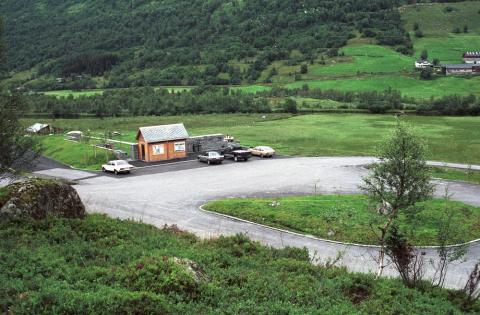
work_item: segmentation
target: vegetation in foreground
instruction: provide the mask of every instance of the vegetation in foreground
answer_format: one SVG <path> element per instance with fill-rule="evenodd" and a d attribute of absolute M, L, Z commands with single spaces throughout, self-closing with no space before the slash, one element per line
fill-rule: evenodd
<path fill-rule="evenodd" d="M 145 314 L 149 313 L 178 314 L 305 314 L 472 314 L 480 312 L 480 304 L 468 304 L 461 293 L 432 287 L 427 284 L 420 290 L 406 288 L 399 280 L 387 279 L 374 280 L 372 275 L 346 273 L 344 269 L 313 266 L 306 250 L 288 248 L 281 250 L 264 247 L 240 235 L 203 241 L 174 227 L 170 227 L 160 230 L 152 226 L 108 218 L 102 215 L 88 215 L 85 220 L 49 219 L 34 221 L 0 221 L 0 270 L 0 304 L 2 308 L 16 314 L 88 313 L 117 314 Z M 203 275 L 199 280 L 175 263 L 175 257 L 190 259 L 199 265 Z"/>
<path fill-rule="evenodd" d="M 372 204 L 364 195 L 315 195 L 274 198 L 231 199 L 212 201 L 206 205 L 204 209 L 245 219 L 250 221 L 337 241 L 365 244 L 378 244 L 378 238 L 373 229 L 382 222 L 383 216 L 376 211 L 377 204 Z M 443 219 L 443 210 L 445 206 L 445 200 L 435 199 L 419 203 L 416 207 L 424 210 L 413 219 L 406 214 L 399 215 L 400 227 L 409 232 L 408 241 L 416 245 L 436 245 L 438 229 Z M 455 226 L 461 227 L 456 237 L 457 243 L 480 238 L 480 208 L 467 205 L 461 202 L 449 201 L 448 204 L 454 214 L 451 219 Z"/>

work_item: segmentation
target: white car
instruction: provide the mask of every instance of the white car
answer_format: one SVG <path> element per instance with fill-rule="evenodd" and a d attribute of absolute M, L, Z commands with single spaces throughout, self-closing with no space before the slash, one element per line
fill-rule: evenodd
<path fill-rule="evenodd" d="M 134 167 L 126 161 L 124 160 L 113 160 L 115 161 L 110 161 L 106 164 L 102 164 L 102 171 L 105 172 L 112 172 L 116 174 L 125 173 L 130 173 L 130 172 Z"/>

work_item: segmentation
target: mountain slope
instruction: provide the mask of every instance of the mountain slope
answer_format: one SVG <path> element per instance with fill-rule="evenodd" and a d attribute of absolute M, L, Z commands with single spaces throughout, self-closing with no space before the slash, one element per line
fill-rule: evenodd
<path fill-rule="evenodd" d="M 236 84 L 247 81 L 252 82 L 258 79 L 262 70 L 274 60 L 289 58 L 292 51 L 300 51 L 305 60 L 312 60 L 317 54 L 332 48 L 343 46 L 348 39 L 359 34 L 377 38 L 380 43 L 391 45 L 409 45 L 398 12 L 392 9 L 400 4 L 401 0 L 373 0 L 369 1 L 341 0 L 232 0 L 162 0 L 158 1 L 146 0 L 117 1 L 107 0 L 4 0 L 0 6 L 5 18 L 7 43 L 9 47 L 8 60 L 9 70 L 13 73 L 34 68 L 33 76 L 69 76 L 81 74 L 96 76 L 104 75 L 111 86 L 121 86 L 159 84 L 187 84 L 210 83 Z M 232 65 L 231 60 L 237 60 L 239 64 Z"/>

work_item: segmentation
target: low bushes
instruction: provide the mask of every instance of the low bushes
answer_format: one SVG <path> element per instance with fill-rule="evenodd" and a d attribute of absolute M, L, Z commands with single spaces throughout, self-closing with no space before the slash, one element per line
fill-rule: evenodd
<path fill-rule="evenodd" d="M 478 303 L 463 309 L 466 298 L 463 294 L 441 289 L 425 288 L 423 292 L 404 287 L 400 281 L 389 279 L 374 280 L 373 275 L 351 274 L 340 268 L 327 268 L 311 265 L 306 249 L 272 249 L 251 241 L 243 235 L 201 241 L 192 235 L 171 227 L 159 230 L 152 226 L 114 219 L 99 215 L 89 215 L 84 219 L 49 218 L 44 220 L 0 221 L 0 310 L 17 314 L 56 314 L 60 313 L 79 314 L 91 313 L 100 314 L 342 314 L 447 314 L 478 313 L 480 309 Z"/>

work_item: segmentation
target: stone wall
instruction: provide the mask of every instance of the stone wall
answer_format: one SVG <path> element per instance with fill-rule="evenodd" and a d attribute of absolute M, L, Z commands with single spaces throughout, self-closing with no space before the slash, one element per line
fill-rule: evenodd
<path fill-rule="evenodd" d="M 186 143 L 187 149 L 188 154 L 197 153 L 208 151 L 220 151 L 225 145 L 224 139 L 224 135 L 220 134 L 213 135 L 208 135 L 193 137 L 188 138 Z"/>

